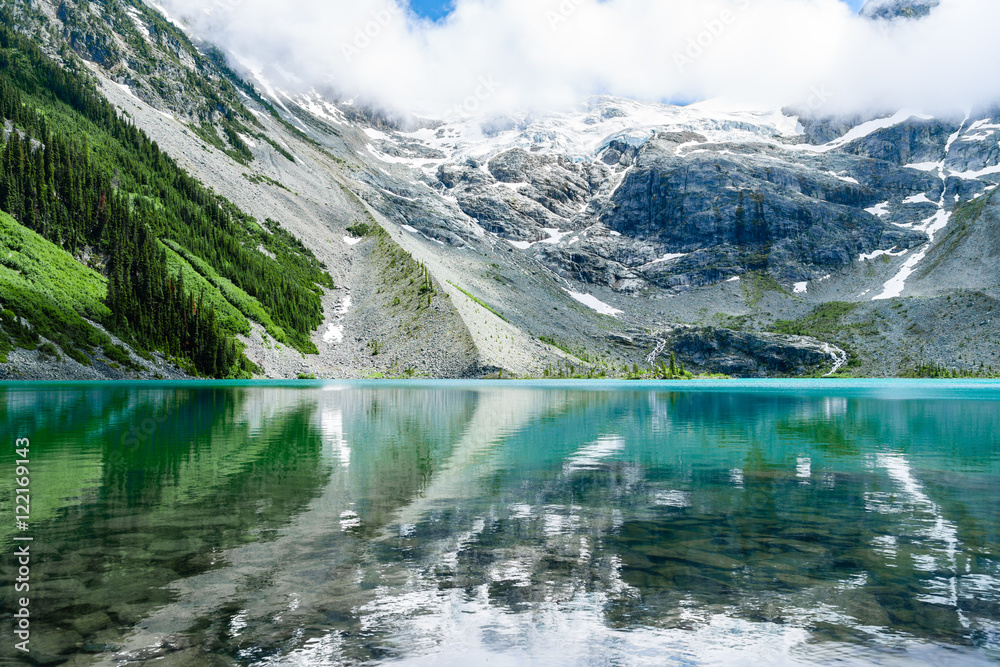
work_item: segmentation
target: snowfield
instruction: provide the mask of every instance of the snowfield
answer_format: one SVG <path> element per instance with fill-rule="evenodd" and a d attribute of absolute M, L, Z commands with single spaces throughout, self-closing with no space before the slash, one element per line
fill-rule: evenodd
<path fill-rule="evenodd" d="M 563 289 L 569 296 L 578 302 L 592 309 L 598 313 L 614 317 L 624 314 L 624 311 L 616 309 L 593 296 L 588 294 L 574 292 L 568 289 Z"/>

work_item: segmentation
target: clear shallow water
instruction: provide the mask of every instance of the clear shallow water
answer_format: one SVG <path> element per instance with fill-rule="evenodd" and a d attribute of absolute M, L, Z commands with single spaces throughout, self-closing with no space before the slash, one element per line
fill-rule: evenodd
<path fill-rule="evenodd" d="M 164 664 L 330 665 L 391 662 L 409 665 L 573 665 L 996 664 L 1000 651 L 1000 383 L 810 382 L 693 384 L 586 383 L 582 384 L 445 383 L 0 385 L 0 418 L 9 437 L 31 437 L 32 655 L 36 660 L 72 659 L 72 664 Z M 4 657 L 13 657 L 10 624 L 14 606 L 13 454 L 0 465 Z"/>

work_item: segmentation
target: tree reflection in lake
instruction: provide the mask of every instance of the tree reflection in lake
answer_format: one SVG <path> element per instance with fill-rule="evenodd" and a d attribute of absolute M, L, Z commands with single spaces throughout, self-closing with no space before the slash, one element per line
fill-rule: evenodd
<path fill-rule="evenodd" d="M 356 384 L 300 386 L 228 385 L 7 388 L 0 397 L 5 423 L 40 445 L 32 472 L 38 504 L 32 518 L 39 551 L 37 629 L 39 655 L 92 655 L 99 661 L 210 660 L 219 664 L 347 664 L 387 660 L 432 664 L 508 661 L 512 664 L 695 664 L 957 659 L 985 663 L 1000 656 L 1000 440 L 1000 387 L 933 393 L 910 385 L 838 386 L 802 391 L 779 384 L 742 386 L 426 384 Z M 0 480 L 4 502 L 13 492 Z"/>

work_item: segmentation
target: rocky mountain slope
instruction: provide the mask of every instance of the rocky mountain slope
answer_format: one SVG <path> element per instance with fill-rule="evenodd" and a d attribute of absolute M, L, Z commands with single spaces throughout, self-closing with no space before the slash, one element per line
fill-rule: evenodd
<path fill-rule="evenodd" d="M 257 321 L 241 339 L 250 358 L 266 377 L 412 375 L 441 377 L 658 374 L 671 354 L 690 371 L 747 376 L 851 374 L 883 376 L 950 373 L 989 374 L 997 367 L 998 321 L 990 316 L 1000 291 L 996 262 L 994 189 L 1000 180 L 1000 109 L 984 109 L 936 119 L 914 109 L 850 119 L 789 110 L 731 111 L 720 101 L 680 107 L 601 97 L 559 113 L 513 117 L 393 118 L 314 91 L 288 94 L 270 72 L 234 72 L 219 53 L 194 41 L 155 9 L 135 0 L 103 3 L 16 2 L 20 27 L 56 56 L 70 49 L 86 63 L 107 99 L 195 177 L 255 218 L 277 220 L 326 266 L 337 288 L 323 291 L 323 322 L 311 335 L 318 355 L 280 345 Z M 920 15 L 936 2 L 870 2 L 864 14 L 875 19 Z M 39 364 L 19 370 L 37 376 Z"/>
<path fill-rule="evenodd" d="M 869 0 L 861 10 L 861 15 L 867 18 L 892 20 L 900 18 L 907 19 L 914 19 L 928 15 L 932 9 L 940 4 L 939 0 Z"/>

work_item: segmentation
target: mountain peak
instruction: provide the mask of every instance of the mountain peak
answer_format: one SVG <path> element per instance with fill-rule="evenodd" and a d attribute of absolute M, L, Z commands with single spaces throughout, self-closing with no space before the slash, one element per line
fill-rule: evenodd
<path fill-rule="evenodd" d="M 860 15 L 866 18 L 890 20 L 902 18 L 907 19 L 917 19 L 928 15 L 932 10 L 940 4 L 940 0 L 869 0 L 861 10 Z"/>

